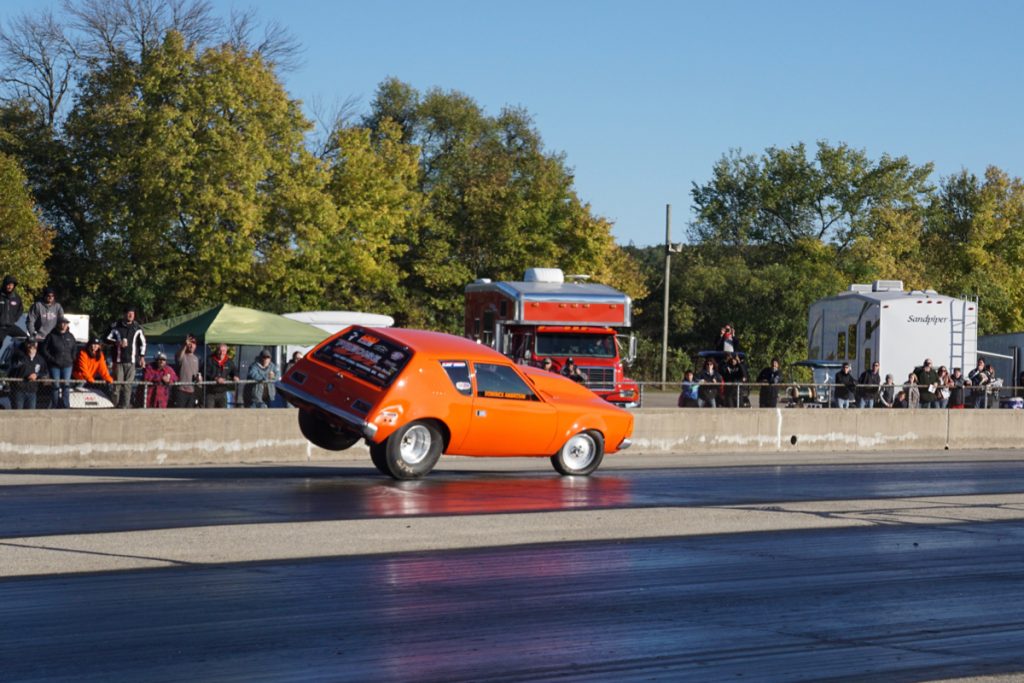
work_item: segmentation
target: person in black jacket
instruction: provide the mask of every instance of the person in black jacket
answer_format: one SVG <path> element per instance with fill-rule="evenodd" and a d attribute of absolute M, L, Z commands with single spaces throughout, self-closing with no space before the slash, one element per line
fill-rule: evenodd
<path fill-rule="evenodd" d="M 14 276 L 6 275 L 3 280 L 2 286 L 0 286 L 0 346 L 8 336 L 15 337 L 23 337 L 27 334 L 17 324 L 24 311 L 22 299 L 14 290 L 18 283 Z"/>
<path fill-rule="evenodd" d="M 714 361 L 710 358 L 704 360 L 704 366 L 700 373 L 695 378 L 700 386 L 698 392 L 698 403 L 699 407 L 716 407 L 720 389 L 723 381 L 722 375 L 716 370 Z"/>
<path fill-rule="evenodd" d="M 51 408 L 70 408 L 70 380 L 77 350 L 77 341 L 69 329 L 70 321 L 66 318 L 60 318 L 57 326 L 46 338 L 43 343 L 42 354 L 48 365 L 50 376 L 53 381 Z"/>
<path fill-rule="evenodd" d="M 780 361 L 776 358 L 772 358 L 770 367 L 763 368 L 756 381 L 762 385 L 768 385 L 759 387 L 759 406 L 773 408 L 778 406 L 779 386 L 783 381 L 782 374 L 780 368 Z"/>
<path fill-rule="evenodd" d="M 737 355 L 729 355 L 720 372 L 725 384 L 726 393 L 724 407 L 741 407 L 745 393 L 740 385 L 746 383 L 749 379 L 746 369 Z"/>
<path fill-rule="evenodd" d="M 17 354 L 11 366 L 10 377 L 21 381 L 11 383 L 12 409 L 35 409 L 37 405 L 38 380 L 47 376 L 47 365 L 42 355 L 38 353 L 38 344 L 35 340 L 29 339 L 25 343 L 23 352 Z"/>
<path fill-rule="evenodd" d="M 205 376 L 208 383 L 205 389 L 204 404 L 206 408 L 228 408 L 227 394 L 234 389 L 234 383 L 240 380 L 235 362 L 228 356 L 228 346 L 222 343 L 218 345 L 217 351 L 207 359 Z"/>
<path fill-rule="evenodd" d="M 836 403 L 838 408 L 848 408 L 852 404 L 855 394 L 856 380 L 850 370 L 850 364 L 844 363 L 840 372 L 836 374 L 834 381 L 836 388 L 835 394 L 836 398 Z"/>
<path fill-rule="evenodd" d="M 866 369 L 863 371 L 858 379 L 858 386 L 856 390 L 856 394 L 859 408 L 874 408 L 876 400 L 878 400 L 881 386 L 880 363 L 875 361 L 870 370 Z"/>

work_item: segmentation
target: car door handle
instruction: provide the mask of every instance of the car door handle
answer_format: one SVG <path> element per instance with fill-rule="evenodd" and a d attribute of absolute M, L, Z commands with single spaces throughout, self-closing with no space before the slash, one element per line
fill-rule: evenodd
<path fill-rule="evenodd" d="M 486 417 L 488 411 L 484 410 L 476 410 L 475 413 L 477 417 Z"/>

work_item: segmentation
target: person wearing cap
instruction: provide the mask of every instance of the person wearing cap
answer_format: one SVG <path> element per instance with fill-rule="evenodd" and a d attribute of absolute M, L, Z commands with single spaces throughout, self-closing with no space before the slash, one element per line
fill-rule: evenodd
<path fill-rule="evenodd" d="M 124 318 L 113 323 L 106 340 L 113 345 L 112 358 L 116 382 L 113 399 L 116 407 L 129 409 L 136 375 L 136 368 L 145 368 L 146 339 L 141 326 L 136 319 L 136 309 L 132 306 L 126 306 L 124 312 Z"/>
<path fill-rule="evenodd" d="M 72 376 L 73 379 L 84 382 L 94 389 L 101 381 L 107 384 L 113 383 L 113 379 L 108 369 L 106 358 L 102 349 L 102 341 L 97 338 L 91 338 L 85 346 L 80 349 L 77 355 Z"/>
<path fill-rule="evenodd" d="M 1 346 L 7 337 L 24 337 L 25 333 L 17 324 L 24 311 L 22 299 L 15 291 L 17 280 L 13 275 L 6 275 L 3 280 L 0 290 L 0 344 Z"/>
<path fill-rule="evenodd" d="M 850 364 L 844 362 L 841 370 L 834 376 L 834 384 L 836 385 L 835 396 L 837 407 L 843 409 L 848 408 L 854 405 L 856 386 L 856 379 L 852 373 Z"/>
<path fill-rule="evenodd" d="M 587 375 L 576 365 L 573 357 L 568 357 L 562 371 L 562 375 L 577 382 L 582 384 L 587 381 Z"/>
<path fill-rule="evenodd" d="M 171 388 L 178 380 L 177 372 L 167 363 L 166 355 L 162 352 L 157 352 L 152 363 L 145 368 L 144 379 L 147 385 L 146 394 L 146 405 L 150 408 L 168 408 Z"/>
<path fill-rule="evenodd" d="M 247 388 L 248 399 L 247 406 L 254 408 L 266 408 L 273 402 L 276 393 L 274 383 L 278 377 L 278 368 L 272 360 L 269 350 L 263 349 L 258 356 L 257 361 L 250 366 L 247 377 L 250 383 Z"/>
<path fill-rule="evenodd" d="M 198 400 L 200 396 L 198 383 L 203 379 L 200 369 L 200 359 L 196 353 L 198 341 L 194 334 L 188 332 L 184 342 L 175 355 L 175 359 L 178 365 L 178 381 L 175 386 L 174 397 L 174 408 L 198 408 Z"/>
<path fill-rule="evenodd" d="M 15 357 L 10 370 L 10 377 L 21 381 L 11 383 L 11 391 L 13 399 L 12 409 L 33 409 L 37 408 L 38 380 L 46 377 L 48 372 L 45 360 L 38 352 L 38 342 L 29 338 L 24 344 L 24 350 Z"/>
<path fill-rule="evenodd" d="M 45 287 L 38 301 L 33 304 L 28 313 L 26 324 L 27 330 L 30 337 L 39 340 L 44 339 L 57 325 L 57 321 L 64 316 L 64 311 L 60 303 L 56 302 L 56 291 L 51 287 Z"/>
<path fill-rule="evenodd" d="M 70 331 L 70 321 L 66 318 L 61 318 L 55 328 L 45 339 L 42 344 L 41 352 L 47 364 L 52 381 L 51 409 L 70 408 L 70 383 L 78 345 L 74 336 Z"/>

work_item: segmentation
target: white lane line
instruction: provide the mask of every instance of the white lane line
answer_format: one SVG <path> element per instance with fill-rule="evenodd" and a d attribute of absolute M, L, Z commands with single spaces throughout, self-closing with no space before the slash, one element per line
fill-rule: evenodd
<path fill-rule="evenodd" d="M 531 544 L 697 536 L 701 535 L 899 525 L 925 525 L 1024 520 L 1024 493 L 999 495 L 798 502 L 740 506 L 618 509 L 510 514 L 251 524 L 73 535 L 11 538 L 0 541 L 0 576 L 5 577 L 122 570 L 180 565 L 199 565 L 522 545 Z"/>

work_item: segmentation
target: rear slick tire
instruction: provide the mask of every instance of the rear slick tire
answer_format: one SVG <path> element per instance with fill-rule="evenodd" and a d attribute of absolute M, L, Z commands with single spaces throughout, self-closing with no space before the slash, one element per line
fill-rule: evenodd
<path fill-rule="evenodd" d="M 602 435 L 595 431 L 584 431 L 570 437 L 559 451 L 550 458 L 555 470 L 566 476 L 586 476 L 597 470 L 603 460 L 604 450 L 604 440 Z"/>
<path fill-rule="evenodd" d="M 400 428 L 387 439 L 384 450 L 386 464 L 389 475 L 399 480 L 407 480 L 421 478 L 430 472 L 437 463 L 444 446 L 442 434 L 435 424 L 429 421 L 415 421 Z"/>
<path fill-rule="evenodd" d="M 362 438 L 359 434 L 336 428 L 314 413 L 306 410 L 299 410 L 298 417 L 299 428 L 304 437 L 315 445 L 325 450 L 340 451 L 348 449 Z"/>

